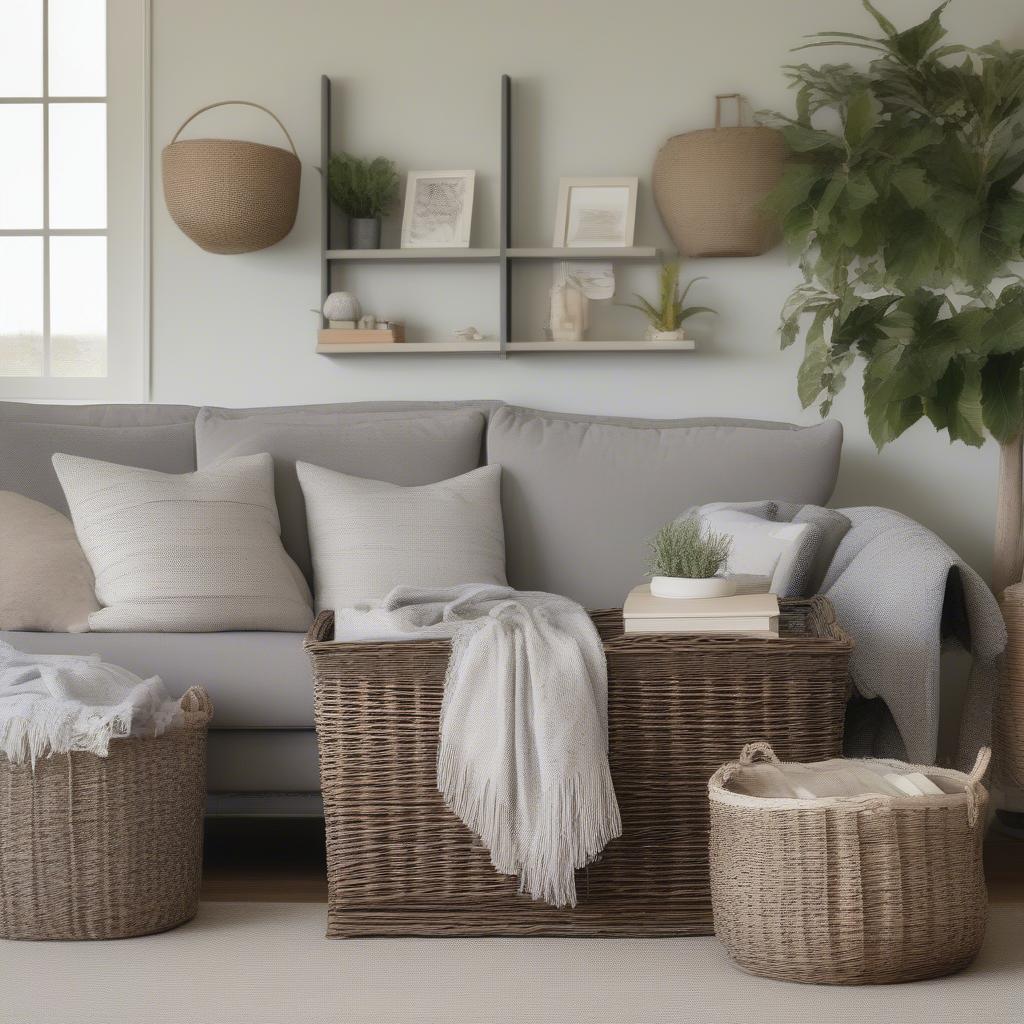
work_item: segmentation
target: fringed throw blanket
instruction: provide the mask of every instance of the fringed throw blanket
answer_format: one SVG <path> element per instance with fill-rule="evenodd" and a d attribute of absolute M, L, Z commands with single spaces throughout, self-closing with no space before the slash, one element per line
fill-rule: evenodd
<path fill-rule="evenodd" d="M 170 698 L 158 676 L 145 680 L 124 669 L 102 662 L 99 656 L 45 655 L 23 653 L 0 640 L 0 752 L 10 761 L 20 763 L 56 754 L 83 751 L 106 757 L 111 739 L 133 735 L 157 735 L 181 722 L 181 706 Z"/>
<path fill-rule="evenodd" d="M 576 905 L 574 870 L 592 862 L 609 842 L 621 834 L 621 823 L 607 757 L 607 675 L 603 645 L 584 608 L 563 597 L 488 585 L 468 585 L 439 589 L 398 587 L 379 606 L 337 610 L 335 641 L 452 639 L 452 647 L 441 710 L 437 784 L 446 804 L 488 847 L 495 870 L 520 877 L 520 890 L 557 907 Z"/>

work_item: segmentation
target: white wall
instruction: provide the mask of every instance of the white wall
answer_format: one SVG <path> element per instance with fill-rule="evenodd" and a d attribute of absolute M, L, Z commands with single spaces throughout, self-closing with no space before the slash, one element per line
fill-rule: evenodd
<path fill-rule="evenodd" d="M 735 415 L 813 422 L 794 395 L 799 351 L 779 353 L 776 329 L 780 304 L 797 277 L 780 252 L 753 259 L 693 260 L 684 273 L 709 275 L 698 298 L 722 314 L 696 328 L 698 353 L 659 356 L 373 357 L 334 359 L 313 352 L 319 289 L 319 75 L 335 78 L 336 143 L 359 155 L 392 155 L 402 170 L 473 166 L 479 175 L 473 244 L 495 244 L 499 73 L 516 80 L 516 244 L 549 244 L 559 175 L 641 175 L 638 243 L 668 245 L 648 191 L 651 163 L 661 142 L 672 133 L 709 125 L 714 93 L 742 91 L 756 107 L 792 107 L 780 69 L 803 34 L 831 28 L 871 32 L 873 24 L 855 0 L 369 0 L 153 0 L 154 187 L 153 399 L 162 402 L 256 405 L 361 399 L 490 397 L 555 409 L 652 416 Z M 192 109 L 226 97 L 251 99 L 271 107 L 291 130 L 304 164 L 297 227 L 281 244 L 259 253 L 229 257 L 205 254 L 178 232 L 166 213 L 159 187 L 159 151 Z M 858 387 L 852 386 L 834 410 L 846 427 L 846 445 L 836 504 L 884 504 L 903 510 L 933 527 L 987 574 L 996 477 L 996 450 L 953 447 L 922 423 L 878 456 L 864 428 Z M 469 323 L 496 332 L 496 271 L 483 268 L 378 268 L 346 278 L 368 306 L 436 338 Z M 1024 15 L 1017 0 L 956 0 L 945 16 L 952 35 L 969 43 L 1024 44 Z M 252 111 L 207 114 L 187 135 L 223 134 L 277 143 L 276 126 Z M 886 0 L 884 10 L 901 24 L 922 19 L 934 0 Z M 623 283 L 652 290 L 654 269 L 631 270 Z M 864 51 L 814 51 L 814 59 L 857 59 Z M 614 309 L 604 325 L 626 324 L 639 335 L 642 325 Z M 535 274 L 532 302 L 539 311 L 546 299 Z"/>

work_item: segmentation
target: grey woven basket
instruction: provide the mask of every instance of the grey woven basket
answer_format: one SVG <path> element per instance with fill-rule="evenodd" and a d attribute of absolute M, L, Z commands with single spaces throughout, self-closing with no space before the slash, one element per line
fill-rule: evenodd
<path fill-rule="evenodd" d="M 885 761 L 872 762 L 898 770 L 924 772 L 945 791 L 943 795 L 912 797 L 875 796 L 769 799 L 738 793 L 729 782 L 759 758 L 779 762 L 768 743 L 745 746 L 738 761 L 723 765 L 709 781 L 711 889 L 716 934 L 738 965 L 755 975 L 797 982 L 843 984 L 905 982 L 949 974 L 971 963 L 982 944 L 987 916 L 982 850 L 987 794 L 981 782 L 989 762 L 990 750 L 983 748 L 971 773 Z M 843 762 L 825 761 L 821 767 L 833 767 Z"/>
<path fill-rule="evenodd" d="M 169 213 L 182 232 L 206 251 L 219 254 L 239 254 L 267 248 L 284 238 L 293 228 L 297 211 L 301 166 L 292 139 L 281 121 L 267 108 L 248 101 L 232 100 L 211 104 L 195 112 L 181 125 L 162 154 L 162 174 L 165 199 Z M 235 104 L 251 106 L 267 113 L 275 120 L 287 138 L 291 151 L 254 142 L 226 139 L 201 139 L 177 141 L 182 130 L 198 115 L 215 107 Z"/>
<path fill-rule="evenodd" d="M 48 757 L 32 765 L 0 763 L 0 938 L 46 940 L 116 939 L 159 932 L 191 920 L 198 908 L 202 853 L 202 827 L 206 787 L 206 734 L 213 706 L 205 689 L 193 687 L 183 696 L 184 725 L 155 737 L 114 739 L 106 759 L 84 752 Z"/>

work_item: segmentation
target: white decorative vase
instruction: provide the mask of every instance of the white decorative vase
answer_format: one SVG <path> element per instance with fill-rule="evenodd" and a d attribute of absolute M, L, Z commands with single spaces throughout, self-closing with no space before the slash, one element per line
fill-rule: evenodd
<path fill-rule="evenodd" d="M 362 313 L 360 304 L 353 294 L 341 291 L 330 293 L 325 301 L 323 308 L 323 314 L 328 321 L 358 321 Z"/>
<path fill-rule="evenodd" d="M 685 331 L 681 328 L 674 331 L 658 331 L 650 327 L 646 330 L 646 340 L 651 341 L 680 341 L 686 338 Z"/>
<path fill-rule="evenodd" d="M 689 599 L 700 599 L 732 596 L 737 591 L 734 581 L 718 576 L 703 579 L 659 576 L 655 576 L 651 578 L 650 591 L 653 596 L 668 598 Z"/>

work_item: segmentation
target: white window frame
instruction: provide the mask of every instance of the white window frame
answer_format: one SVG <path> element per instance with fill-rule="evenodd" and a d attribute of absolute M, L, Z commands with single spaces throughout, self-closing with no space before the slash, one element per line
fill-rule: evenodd
<path fill-rule="evenodd" d="M 3 230 L 4 236 L 106 235 L 107 241 L 107 377 L 100 378 L 38 377 L 0 377 L 0 399 L 37 401 L 100 402 L 147 401 L 149 394 L 150 328 L 150 167 L 151 49 L 150 0 L 107 0 L 107 94 L 102 99 L 107 109 L 107 230 L 50 230 L 47 219 L 42 230 Z M 48 114 L 50 102 L 98 102 L 96 97 L 53 97 L 49 95 L 48 56 L 44 42 L 42 97 L 0 97 L 0 103 L 42 103 L 44 112 L 43 143 L 48 153 Z M 44 335 L 49 333 L 49 276 L 44 277 Z M 44 196 L 48 194 L 48 162 L 43 160 Z"/>

